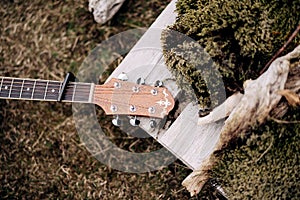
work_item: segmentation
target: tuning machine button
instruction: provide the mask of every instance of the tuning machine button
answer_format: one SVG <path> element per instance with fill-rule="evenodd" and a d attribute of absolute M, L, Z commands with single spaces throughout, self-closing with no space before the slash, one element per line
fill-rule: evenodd
<path fill-rule="evenodd" d="M 151 129 L 155 129 L 157 126 L 157 122 L 154 120 L 150 120 L 149 125 Z"/>
<path fill-rule="evenodd" d="M 130 119 L 130 124 L 133 126 L 138 126 L 140 124 L 140 120 L 138 120 L 136 116 L 135 117 Z"/>
<path fill-rule="evenodd" d="M 128 80 L 128 77 L 126 73 L 122 72 L 118 77 L 119 80 L 126 81 Z"/>
<path fill-rule="evenodd" d="M 163 86 L 163 82 L 159 80 L 157 80 L 154 84 L 155 87 L 162 87 Z"/>
<path fill-rule="evenodd" d="M 140 85 L 145 85 L 145 79 L 140 77 L 140 78 L 137 79 L 136 83 Z"/>
<path fill-rule="evenodd" d="M 113 113 L 117 112 L 118 108 L 116 105 L 112 105 L 111 104 L 110 109 Z"/>
<path fill-rule="evenodd" d="M 121 120 L 120 120 L 118 115 L 117 114 L 116 119 L 115 117 L 112 121 L 113 125 L 118 127 L 121 126 Z"/>

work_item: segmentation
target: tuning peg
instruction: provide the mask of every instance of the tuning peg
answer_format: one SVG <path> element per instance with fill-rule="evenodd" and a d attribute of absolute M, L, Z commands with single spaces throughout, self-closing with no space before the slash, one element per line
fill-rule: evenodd
<path fill-rule="evenodd" d="M 133 126 L 138 126 L 140 124 L 140 120 L 138 120 L 136 116 L 135 117 L 130 119 L 130 124 Z"/>
<path fill-rule="evenodd" d="M 117 127 L 121 126 L 121 120 L 120 120 L 118 115 L 117 114 L 116 119 L 115 117 L 112 121 L 113 125 L 117 126 Z"/>
<path fill-rule="evenodd" d="M 137 84 L 141 85 L 145 85 L 145 79 L 143 78 L 138 78 L 136 82 Z"/>
<path fill-rule="evenodd" d="M 118 77 L 119 80 L 126 81 L 128 80 L 128 77 L 126 73 L 122 72 Z"/>
<path fill-rule="evenodd" d="M 163 86 L 163 82 L 159 80 L 157 80 L 154 84 L 155 87 L 162 87 Z"/>
<path fill-rule="evenodd" d="M 150 120 L 150 123 L 149 121 L 150 128 L 154 129 L 155 128 L 157 127 L 157 122 L 154 120 Z"/>

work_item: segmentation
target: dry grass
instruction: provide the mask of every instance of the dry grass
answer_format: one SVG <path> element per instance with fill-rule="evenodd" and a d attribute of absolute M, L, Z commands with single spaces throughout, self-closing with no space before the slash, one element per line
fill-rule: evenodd
<path fill-rule="evenodd" d="M 46 102 L 16 101 L 0 100 L 0 150 L 0 195 L 1 199 L 95 199 L 189 199 L 189 194 L 181 187 L 181 182 L 190 171 L 178 161 L 173 164 L 156 172 L 140 174 L 128 174 L 111 169 L 97 161 L 80 143 L 72 117 L 71 104 L 65 104 Z M 73 0 L 63 1 L 45 0 L 23 1 L 19 0 L 1 1 L 0 14 L 0 76 L 25 77 L 55 80 L 62 80 L 67 71 L 76 71 L 87 54 L 100 42 L 115 34 L 131 28 L 140 27 L 148 27 L 169 2 L 155 0 L 139 1 L 128 0 L 121 10 L 112 21 L 105 25 L 96 24 L 87 9 L 89 1 L 85 0 L 77 1 Z M 102 116 L 103 120 L 101 123 L 108 124 L 110 119 Z M 107 125 L 107 130 L 112 129 L 111 125 Z M 147 142 L 156 143 L 152 140 Z"/>

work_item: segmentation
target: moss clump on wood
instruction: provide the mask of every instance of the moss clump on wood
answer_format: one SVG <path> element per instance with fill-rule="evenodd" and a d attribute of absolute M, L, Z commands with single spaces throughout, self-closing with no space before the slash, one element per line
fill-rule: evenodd
<path fill-rule="evenodd" d="M 223 187 L 230 197 L 230 199 L 243 199 L 247 198 L 256 199 L 296 199 L 300 197 L 300 184 L 298 175 L 300 168 L 299 164 L 300 138 L 300 123 L 292 124 L 281 124 L 273 121 L 269 121 L 264 126 L 251 131 L 248 137 L 243 139 L 242 143 L 247 145 L 241 145 L 226 149 L 219 157 L 219 161 L 217 166 L 211 172 L 212 176 L 223 180 Z M 289 110 L 289 115 L 285 117 L 284 121 L 295 121 L 300 119 L 299 109 Z"/>
<path fill-rule="evenodd" d="M 205 69 L 207 63 L 198 59 L 198 61 L 191 63 L 191 59 L 200 57 L 199 52 L 195 50 L 194 42 L 189 42 L 181 40 L 171 31 L 177 31 L 182 33 L 191 38 L 201 45 L 211 58 L 222 75 L 225 86 L 228 93 L 235 91 L 242 87 L 243 81 L 250 78 L 255 78 L 259 75 L 258 73 L 271 58 L 274 53 L 281 47 L 300 22 L 300 1 L 253 0 L 233 1 L 228 0 L 216 1 L 210 1 L 200 0 L 196 1 L 186 0 L 178 0 L 177 5 L 178 16 L 174 25 L 170 26 L 168 30 L 164 31 L 162 37 L 162 42 L 166 64 L 181 77 L 191 86 L 199 100 L 201 107 L 209 106 L 213 107 L 220 102 L 211 102 L 210 96 L 212 92 L 208 92 L 207 88 L 210 82 L 204 84 L 206 76 L 199 69 Z M 178 55 L 178 53 L 183 51 L 187 54 L 195 54 L 187 58 Z M 293 44 L 300 42 L 299 34 Z M 181 45 L 176 45 L 176 42 L 181 43 Z M 290 45 L 292 50 L 294 45 Z M 216 86 L 220 86 L 219 82 Z"/>
<path fill-rule="evenodd" d="M 184 87 L 189 85 L 197 96 L 201 107 L 209 106 L 212 108 L 221 102 L 213 102 L 211 90 L 207 91 L 210 77 L 205 77 L 205 67 L 216 67 L 222 76 L 227 94 L 242 88 L 243 82 L 248 79 L 254 79 L 259 76 L 259 72 L 285 42 L 300 22 L 300 1 L 255 0 L 231 1 L 178 0 L 177 5 L 178 16 L 175 23 L 162 33 L 162 45 L 167 66 L 174 72 L 180 83 L 185 81 Z M 223 189 L 228 192 L 230 199 L 296 199 L 300 197 L 298 172 L 300 124 L 280 124 L 270 121 L 263 126 L 254 128 L 232 145 L 217 154 L 217 164 L 211 171 L 211 177 L 216 178 L 221 181 Z M 299 109 L 290 110 L 283 120 L 292 121 L 300 121 Z M 292 50 L 300 41 L 299 33 L 283 54 Z M 188 40 L 184 37 L 173 33 L 176 31 L 182 33 L 195 41 Z M 214 64 L 209 64 L 208 57 L 212 58 Z M 203 47 L 207 54 L 199 50 L 199 46 Z M 214 86 L 221 86 L 218 82 Z M 204 188 L 202 195 L 206 192 Z"/>

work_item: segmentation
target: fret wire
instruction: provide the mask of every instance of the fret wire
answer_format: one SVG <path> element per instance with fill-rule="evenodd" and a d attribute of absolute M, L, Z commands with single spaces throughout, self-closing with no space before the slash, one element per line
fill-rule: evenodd
<path fill-rule="evenodd" d="M 58 95 L 60 94 L 63 82 L 60 82 L 59 90 Z"/>
<path fill-rule="evenodd" d="M 45 88 L 44 97 L 44 101 L 46 99 L 47 91 L 49 82 L 48 80 Z"/>
<path fill-rule="evenodd" d="M 72 100 L 73 102 L 74 100 L 76 89 L 76 85 L 78 84 L 76 84 L 73 89 Z"/>
<path fill-rule="evenodd" d="M 3 79 L 5 78 L 2 78 L 0 89 L 0 93 L 1 92 L 3 83 Z"/>
<path fill-rule="evenodd" d="M 31 99 L 33 99 L 34 94 L 35 90 L 36 82 L 38 81 L 34 80 L 34 83 L 32 91 Z"/>
<path fill-rule="evenodd" d="M 23 80 L 20 93 L 19 98 L 21 98 L 22 93 L 25 80 Z"/>
<path fill-rule="evenodd" d="M 12 87 L 14 79 L 11 79 L 11 84 L 9 94 L 8 96 L 10 99 L 11 95 Z"/>

